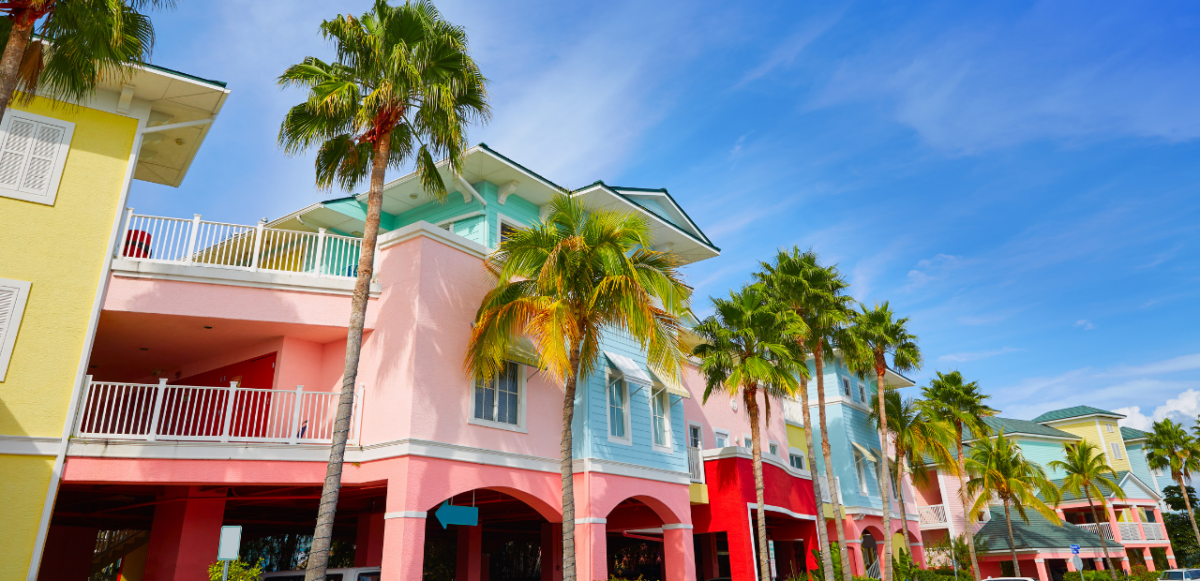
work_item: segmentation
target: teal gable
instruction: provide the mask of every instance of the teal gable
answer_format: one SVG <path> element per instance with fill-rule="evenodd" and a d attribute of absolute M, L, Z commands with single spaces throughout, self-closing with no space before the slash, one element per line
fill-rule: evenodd
<path fill-rule="evenodd" d="M 1131 472 L 1139 479 L 1154 489 L 1157 494 L 1162 494 L 1161 484 L 1154 475 L 1152 470 L 1149 468 L 1143 443 L 1139 442 L 1126 442 L 1126 448 L 1131 468 Z"/>
<path fill-rule="evenodd" d="M 1065 459 L 1065 454 L 1062 442 L 1019 437 L 1015 439 L 1026 459 L 1042 467 L 1050 479 L 1057 479 L 1065 477 L 1065 473 L 1060 470 L 1053 469 L 1050 465 L 1052 461 Z"/>

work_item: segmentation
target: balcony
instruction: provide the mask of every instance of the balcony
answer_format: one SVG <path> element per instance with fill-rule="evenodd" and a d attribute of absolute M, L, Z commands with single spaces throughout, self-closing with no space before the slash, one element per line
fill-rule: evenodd
<path fill-rule="evenodd" d="M 798 426 L 803 426 L 803 410 L 800 403 L 796 400 L 789 398 L 785 398 L 783 401 L 784 416 L 786 421 Z"/>
<path fill-rule="evenodd" d="M 705 483 L 703 461 L 701 449 L 688 446 L 687 449 L 688 466 L 691 483 Z"/>
<path fill-rule="evenodd" d="M 1084 530 L 1101 536 L 1107 540 L 1115 540 L 1110 523 L 1105 522 L 1103 523 L 1089 523 L 1077 524 L 1078 527 Z"/>
<path fill-rule="evenodd" d="M 948 518 L 945 504 L 937 504 L 939 505 L 919 506 L 920 524 L 922 528 L 931 527 L 929 528 L 944 526 L 948 524 Z"/>
<path fill-rule="evenodd" d="M 1162 523 L 1151 523 L 1143 522 L 1141 525 L 1143 531 L 1145 535 L 1145 540 L 1150 541 L 1164 541 L 1169 540 Z"/>
<path fill-rule="evenodd" d="M 222 443 L 331 444 L 339 393 L 306 391 L 299 387 L 294 390 L 254 389 L 250 388 L 168 385 L 165 379 L 156 384 L 94 382 L 89 379 L 81 404 L 74 436 L 85 439 L 160 441 L 189 441 Z M 356 397 L 350 432 L 350 442 L 356 442 L 362 397 Z"/>

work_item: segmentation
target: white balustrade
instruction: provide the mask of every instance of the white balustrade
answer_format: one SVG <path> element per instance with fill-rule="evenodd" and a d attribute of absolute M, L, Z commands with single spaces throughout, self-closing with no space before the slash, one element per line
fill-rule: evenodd
<path fill-rule="evenodd" d="M 1107 540 L 1115 540 L 1111 526 L 1107 521 L 1102 523 L 1087 523 L 1075 525 L 1078 527 L 1091 533 L 1103 536 Z"/>
<path fill-rule="evenodd" d="M 1138 541 L 1142 540 L 1141 532 L 1137 523 L 1131 522 L 1117 522 L 1122 541 Z"/>
<path fill-rule="evenodd" d="M 880 579 L 880 563 L 877 558 L 873 563 L 867 570 L 865 577 L 875 579 Z"/>
<path fill-rule="evenodd" d="M 253 388 L 168 385 L 164 379 L 158 385 L 90 381 L 84 393 L 76 435 L 83 438 L 147 440 L 182 440 L 235 442 L 331 443 L 340 392 L 304 391 L 302 385 L 293 390 L 257 389 Z M 351 440 L 357 440 L 357 412 L 361 407 L 361 396 L 357 398 L 352 423 Z"/>
<path fill-rule="evenodd" d="M 944 504 L 937 504 L 939 505 L 919 506 L 920 521 L 922 525 L 933 525 L 946 524 L 948 521 L 946 509 Z"/>
<path fill-rule="evenodd" d="M 789 398 L 784 398 L 783 404 L 785 419 L 799 425 L 803 426 L 803 411 L 800 403 L 796 400 Z"/>
<path fill-rule="evenodd" d="M 117 257 L 137 261 L 204 266 L 238 270 L 295 273 L 321 277 L 355 277 L 363 242 L 358 238 L 330 234 L 323 229 L 313 232 L 268 228 L 262 223 L 251 226 L 205 221 L 197 214 L 191 219 L 136 215 L 128 208 Z"/>
<path fill-rule="evenodd" d="M 699 483 L 705 482 L 704 477 L 704 469 L 701 449 L 688 446 L 687 451 L 688 464 L 690 479 L 692 482 Z"/>
<path fill-rule="evenodd" d="M 1158 541 L 1169 540 L 1161 523 L 1151 523 L 1143 522 L 1141 526 L 1145 534 L 1145 540 L 1150 541 Z"/>

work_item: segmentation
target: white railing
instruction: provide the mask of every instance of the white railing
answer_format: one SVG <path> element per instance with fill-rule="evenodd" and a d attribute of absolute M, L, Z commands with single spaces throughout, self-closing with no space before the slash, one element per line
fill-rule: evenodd
<path fill-rule="evenodd" d="M 1151 523 L 1143 522 L 1141 526 L 1145 534 L 1145 540 L 1150 541 L 1156 541 L 1169 540 L 1161 523 Z"/>
<path fill-rule="evenodd" d="M 880 579 L 880 562 L 877 558 L 870 567 L 866 571 L 865 577 L 875 579 Z"/>
<path fill-rule="evenodd" d="M 688 467 L 691 482 L 700 483 L 705 482 L 704 475 L 704 466 L 701 449 L 688 446 L 687 449 Z"/>
<path fill-rule="evenodd" d="M 800 403 L 796 400 L 789 398 L 785 398 L 783 401 L 785 420 L 790 421 L 798 425 L 803 426 L 803 411 Z"/>
<path fill-rule="evenodd" d="M 1139 528 L 1138 524 L 1134 522 L 1117 522 L 1122 541 L 1138 541 L 1142 540 L 1141 530 Z"/>
<path fill-rule="evenodd" d="M 84 392 L 75 435 L 84 438 L 145 440 L 184 440 L 230 442 L 331 443 L 339 392 L 304 391 L 302 385 L 293 390 L 256 389 L 252 388 L 167 385 L 163 378 L 158 385 L 89 381 Z M 357 441 L 358 412 L 361 407 L 361 397 L 356 397 L 350 436 L 351 441 Z"/>
<path fill-rule="evenodd" d="M 919 506 L 920 521 L 922 525 L 931 525 L 946 524 L 948 520 L 944 503 L 939 505 Z"/>
<path fill-rule="evenodd" d="M 1115 540 L 1110 523 L 1105 522 L 1103 523 L 1087 523 L 1075 525 L 1080 528 L 1089 532 L 1102 536 L 1107 540 Z"/>
<path fill-rule="evenodd" d="M 820 479 L 821 499 L 823 503 L 832 503 L 832 498 L 830 488 L 827 484 L 827 481 L 824 476 L 814 476 Z M 840 478 L 835 476 L 832 481 L 832 487 L 839 487 L 839 498 L 841 497 L 840 492 Z"/>
<path fill-rule="evenodd" d="M 130 260 L 161 263 L 205 266 L 239 270 L 296 273 L 319 277 L 356 277 L 362 239 L 326 233 L 325 229 L 313 232 L 268 228 L 261 222 L 254 227 L 201 220 L 198 213 L 191 219 L 136 215 L 128 208 L 117 257 Z"/>

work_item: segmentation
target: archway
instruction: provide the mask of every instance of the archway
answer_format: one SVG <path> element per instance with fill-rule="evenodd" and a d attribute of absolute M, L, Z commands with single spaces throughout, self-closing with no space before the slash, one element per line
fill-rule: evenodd
<path fill-rule="evenodd" d="M 864 531 L 861 538 L 862 563 L 864 571 L 864 576 L 868 577 L 879 578 L 879 543 L 870 531 Z"/>

